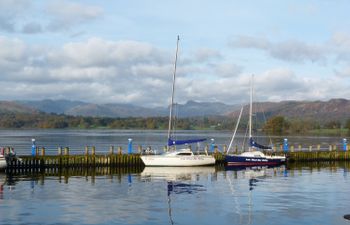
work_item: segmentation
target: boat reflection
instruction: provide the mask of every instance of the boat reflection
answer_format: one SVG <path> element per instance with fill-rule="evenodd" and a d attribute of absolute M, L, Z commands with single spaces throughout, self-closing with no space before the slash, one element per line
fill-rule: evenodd
<path fill-rule="evenodd" d="M 171 206 L 172 201 L 177 199 L 176 198 L 172 199 L 171 195 L 194 194 L 205 191 L 207 190 L 204 185 L 196 183 L 198 180 L 204 177 L 213 176 L 216 172 L 215 167 L 209 167 L 145 167 L 141 174 L 142 181 L 152 182 L 150 181 L 162 181 L 166 182 L 167 190 L 168 215 L 170 224 L 172 225 L 174 224 L 172 207 Z"/>
<path fill-rule="evenodd" d="M 0 199 L 3 199 L 4 195 L 4 186 L 6 185 L 7 177 L 5 173 L 0 173 Z"/>
<path fill-rule="evenodd" d="M 224 167 L 228 174 L 232 174 L 234 176 L 226 176 L 227 181 L 233 198 L 234 206 L 234 213 L 238 216 L 236 217 L 240 224 L 252 224 L 253 214 L 254 211 L 253 206 L 253 192 L 260 191 L 256 189 L 270 178 L 279 174 L 284 174 L 286 170 L 285 164 L 278 166 L 261 166 L 239 167 L 235 166 L 233 167 Z M 240 181 L 244 181 L 243 185 L 246 186 L 248 191 L 242 194 L 240 186 Z M 241 202 L 242 196 L 247 197 L 247 202 Z M 244 205 L 248 206 L 245 211 Z M 244 182 L 248 181 L 248 183 Z"/>
<path fill-rule="evenodd" d="M 198 177 L 210 176 L 214 174 L 216 172 L 215 167 L 211 166 L 207 166 L 205 167 L 199 166 L 201 167 L 145 167 L 143 171 L 141 173 L 141 179 L 150 181 L 155 180 L 178 181 L 182 181 L 197 180 L 200 178 Z"/>

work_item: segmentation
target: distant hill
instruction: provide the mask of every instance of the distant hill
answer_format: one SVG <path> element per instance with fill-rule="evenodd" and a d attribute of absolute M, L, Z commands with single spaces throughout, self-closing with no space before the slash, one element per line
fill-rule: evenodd
<path fill-rule="evenodd" d="M 17 101 L 17 103 L 43 112 L 79 116 L 119 117 L 145 117 L 168 116 L 169 112 L 169 109 L 164 107 L 153 108 L 149 108 L 128 104 L 95 104 L 78 101 L 60 100 L 43 100 L 41 101 Z M 184 117 L 207 116 L 224 115 L 237 108 L 237 107 L 217 102 L 203 102 L 189 101 L 184 104 L 176 104 L 177 117 Z"/>
<path fill-rule="evenodd" d="M 43 112 L 78 116 L 88 116 L 121 118 L 130 117 L 145 117 L 168 116 L 169 112 L 167 107 L 151 108 L 142 107 L 129 104 L 95 104 L 77 101 L 61 100 L 43 100 L 41 101 L 20 101 L 14 102 L 4 101 L 0 101 L 0 113 L 8 112 L 29 113 L 35 113 L 39 111 Z M 350 101 L 346 99 L 332 99 L 328 101 L 292 101 L 270 102 L 262 102 L 254 103 L 254 113 L 258 115 L 267 118 L 274 116 L 283 116 L 289 119 L 301 119 L 318 121 L 322 124 L 329 121 L 338 121 L 343 122 L 350 118 Z M 236 105 L 230 105 L 218 102 L 203 102 L 189 101 L 184 104 L 177 104 L 176 115 L 180 117 L 227 116 L 232 117 L 234 113 L 237 117 L 240 106 Z M 244 114 L 248 115 L 248 106 L 245 106 Z"/>
<path fill-rule="evenodd" d="M 30 113 L 28 114 L 38 113 L 38 110 L 34 109 L 34 108 L 23 105 L 15 102 L 7 101 L 0 101 L 0 113 Z"/>
<path fill-rule="evenodd" d="M 333 121 L 337 120 L 343 122 L 348 119 L 350 119 L 350 101 L 345 99 L 332 99 L 328 101 L 293 101 L 271 102 L 264 102 L 254 103 L 254 113 L 259 115 L 268 118 L 275 116 L 283 116 L 290 119 L 303 119 L 308 120 L 308 119 L 320 122 L 321 124 L 326 122 Z M 248 113 L 248 106 L 245 106 L 244 113 L 246 116 Z M 237 116 L 238 115 L 237 111 L 227 114 L 231 117 L 234 112 Z"/>

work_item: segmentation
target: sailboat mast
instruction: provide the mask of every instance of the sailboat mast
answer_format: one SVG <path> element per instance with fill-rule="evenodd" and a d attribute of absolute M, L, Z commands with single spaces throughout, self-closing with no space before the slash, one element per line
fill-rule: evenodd
<path fill-rule="evenodd" d="M 252 75 L 251 80 L 250 96 L 250 100 L 249 115 L 249 138 L 253 137 L 252 136 L 252 110 L 253 94 L 253 81 L 254 75 Z"/>
<path fill-rule="evenodd" d="M 250 99 L 249 116 L 249 142 L 251 141 L 252 135 L 252 110 L 253 94 L 253 81 L 254 75 L 252 75 L 251 80 L 250 95 Z M 249 145 L 249 151 L 252 151 L 252 147 L 253 146 Z"/>
<path fill-rule="evenodd" d="M 178 51 L 179 41 L 180 39 L 178 34 L 177 38 L 177 42 L 175 58 L 174 67 L 173 77 L 172 90 L 171 100 L 169 116 L 168 133 L 168 140 L 170 139 L 171 133 L 172 122 L 173 112 L 174 99 L 175 87 L 175 81 L 176 75 L 177 61 Z M 169 143 L 168 146 L 169 148 Z"/>

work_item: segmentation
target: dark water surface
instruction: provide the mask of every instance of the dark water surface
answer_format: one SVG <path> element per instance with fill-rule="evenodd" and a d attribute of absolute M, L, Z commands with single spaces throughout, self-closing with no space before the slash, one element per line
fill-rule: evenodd
<path fill-rule="evenodd" d="M 273 168 L 259 168 L 235 170 L 226 170 L 220 167 L 172 168 L 146 168 L 141 171 L 133 171 L 129 173 L 126 169 L 118 173 L 96 174 L 92 171 L 86 171 L 79 174 L 66 173 L 50 175 L 25 175 L 12 177 L 0 174 L 1 189 L 0 196 L 0 224 L 277 224 L 350 224 L 343 216 L 350 213 L 350 184 L 348 170 L 350 165 L 313 164 L 315 165 L 297 165 L 287 169 L 285 166 Z"/>
<path fill-rule="evenodd" d="M 231 224 L 288 224 L 324 225 L 341 224 L 350 224 L 343 216 L 350 213 L 350 198 L 349 163 L 316 163 L 312 164 L 298 164 L 272 168 L 242 168 L 236 171 L 222 166 L 210 167 L 180 168 L 150 168 L 140 169 L 124 168 L 113 170 L 108 169 L 76 171 L 62 171 L 58 174 L 28 174 L 12 176 L 0 173 L 0 224 L 160 224 Z M 110 145 L 126 147 L 128 138 L 133 138 L 135 145 L 149 145 L 163 147 L 166 137 L 165 131 L 129 131 L 107 130 L 93 131 L 87 130 L 1 130 L 0 135 L 1 146 L 13 146 L 19 155 L 30 154 L 31 138 L 36 138 L 38 146 L 45 146 L 49 154 L 56 154 L 57 146 L 69 146 L 74 153 L 82 153 L 85 145 L 95 146 L 99 153 L 107 152 Z M 231 132 L 202 132 L 184 132 L 179 135 L 185 136 L 214 138 L 217 144 L 228 144 Z M 289 137 L 301 143 L 319 143 L 332 144 L 340 142 L 341 138 L 335 137 Z"/>

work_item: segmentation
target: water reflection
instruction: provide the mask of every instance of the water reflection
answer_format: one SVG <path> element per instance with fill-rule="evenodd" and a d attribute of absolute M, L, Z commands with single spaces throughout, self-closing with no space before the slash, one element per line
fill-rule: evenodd
<path fill-rule="evenodd" d="M 169 221 L 171 225 L 175 224 L 174 223 L 172 204 L 172 195 L 193 195 L 207 190 L 205 186 L 201 184 L 195 183 L 202 177 L 206 177 L 211 176 L 216 173 L 216 168 L 211 166 L 209 167 L 145 167 L 141 174 L 142 180 L 147 182 L 158 181 L 164 181 L 167 188 L 167 197 L 168 209 Z M 174 197 L 176 200 L 176 196 Z"/>
<path fill-rule="evenodd" d="M 1 214 L 10 216 L 0 218 L 0 224 L 160 224 L 280 224 L 283 217 L 283 224 L 342 224 L 343 216 L 349 212 L 347 206 L 350 201 L 349 182 L 347 178 L 350 163 L 309 163 L 307 164 L 296 164 L 278 167 L 244 167 L 232 169 L 225 169 L 225 167 L 157 168 L 148 167 L 140 169 L 125 168 L 111 171 L 99 170 L 63 170 L 57 173 L 21 174 L 0 174 L 0 181 L 2 186 L 0 194 L 0 208 Z"/>

